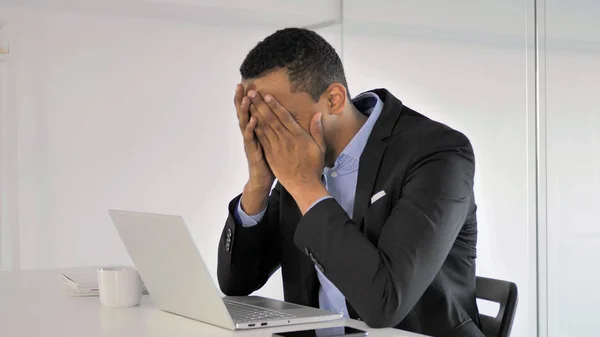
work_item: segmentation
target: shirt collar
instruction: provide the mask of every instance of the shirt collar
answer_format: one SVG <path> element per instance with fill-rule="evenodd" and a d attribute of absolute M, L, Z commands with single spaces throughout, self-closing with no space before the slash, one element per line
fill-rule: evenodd
<path fill-rule="evenodd" d="M 336 160 L 334 166 L 338 170 L 358 168 L 358 163 L 361 155 L 366 145 L 368 139 L 376 122 L 380 115 L 383 108 L 383 101 L 379 98 L 377 94 L 371 92 L 367 92 L 357 96 L 353 99 L 353 103 L 359 111 L 369 117 L 365 123 L 347 145 Z"/>

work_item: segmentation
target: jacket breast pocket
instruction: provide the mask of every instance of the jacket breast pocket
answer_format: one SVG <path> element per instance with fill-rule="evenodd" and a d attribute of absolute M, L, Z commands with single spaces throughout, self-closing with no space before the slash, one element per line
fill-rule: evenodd
<path fill-rule="evenodd" d="M 367 209 L 364 220 L 364 233 L 367 237 L 372 243 L 377 244 L 382 229 L 387 219 L 389 218 L 391 210 L 391 201 L 389 195 L 384 195 L 384 196 L 374 201 Z"/>

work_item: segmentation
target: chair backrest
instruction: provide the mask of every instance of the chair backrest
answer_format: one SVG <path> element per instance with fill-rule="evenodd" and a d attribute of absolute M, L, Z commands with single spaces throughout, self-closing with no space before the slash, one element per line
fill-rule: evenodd
<path fill-rule="evenodd" d="M 486 337 L 508 337 L 510 334 L 516 310 L 518 299 L 518 293 L 516 284 L 507 281 L 492 279 L 481 277 L 476 277 L 476 297 L 482 299 L 498 303 L 500 304 L 500 308 L 496 317 L 492 317 L 480 314 L 480 321 L 483 332 Z"/>

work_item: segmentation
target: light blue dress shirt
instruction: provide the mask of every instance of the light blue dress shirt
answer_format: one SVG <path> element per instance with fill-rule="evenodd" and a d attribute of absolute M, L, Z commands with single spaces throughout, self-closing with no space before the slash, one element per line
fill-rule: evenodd
<path fill-rule="evenodd" d="M 336 160 L 333 167 L 324 169 L 324 174 L 326 187 L 331 196 L 323 198 L 314 203 L 311 208 L 322 200 L 333 197 L 337 201 L 350 217 L 352 217 L 358 176 L 359 160 L 372 130 L 383 109 L 383 103 L 377 95 L 369 92 L 357 96 L 353 101 L 355 107 L 365 115 L 369 116 L 366 122 L 352 139 Z M 337 288 L 320 270 L 315 267 L 321 286 L 319 293 L 319 305 L 321 309 L 343 313 L 344 317 L 349 317 L 344 295 Z M 249 227 L 257 224 L 265 214 L 266 209 L 256 215 L 248 215 L 240 208 L 242 204 L 238 203 L 236 219 L 242 226 Z"/>

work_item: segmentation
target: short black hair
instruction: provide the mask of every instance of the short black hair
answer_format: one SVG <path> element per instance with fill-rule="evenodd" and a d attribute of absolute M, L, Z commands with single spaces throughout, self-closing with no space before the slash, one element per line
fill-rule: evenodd
<path fill-rule="evenodd" d="M 331 84 L 336 82 L 341 84 L 348 90 L 346 79 L 342 63 L 334 48 L 322 37 L 313 31 L 300 28 L 287 28 L 277 31 L 260 42 L 248 53 L 240 68 L 240 72 L 243 79 L 256 79 L 278 69 L 283 68 L 287 70 L 292 92 L 307 92 L 317 102 L 320 97 Z"/>

